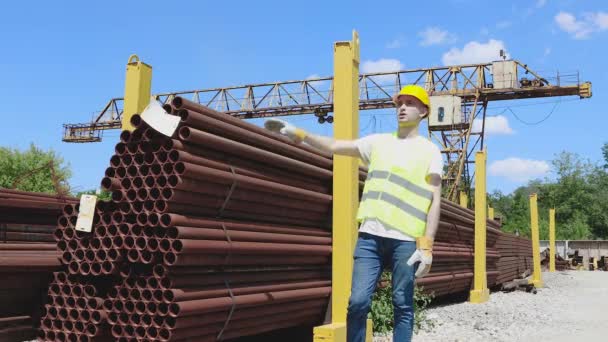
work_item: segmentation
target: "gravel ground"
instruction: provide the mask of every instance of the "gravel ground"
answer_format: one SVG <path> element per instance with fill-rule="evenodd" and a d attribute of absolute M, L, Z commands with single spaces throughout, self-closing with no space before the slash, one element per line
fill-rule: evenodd
<path fill-rule="evenodd" d="M 430 308 L 427 315 L 436 325 L 431 331 L 421 331 L 413 337 L 415 342 L 441 341 L 459 342 L 480 341 L 530 341 L 537 340 L 561 342 L 584 341 L 608 341 L 608 272 L 569 271 L 567 272 L 543 273 L 544 286 L 535 294 L 519 291 L 507 293 L 500 292 L 492 293 L 488 302 L 481 304 L 460 303 Z M 392 342 L 392 337 L 375 336 L 374 342 Z"/>

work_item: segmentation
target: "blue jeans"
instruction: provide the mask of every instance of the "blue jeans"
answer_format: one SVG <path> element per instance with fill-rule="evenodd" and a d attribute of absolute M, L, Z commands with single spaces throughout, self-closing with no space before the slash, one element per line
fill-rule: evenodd
<path fill-rule="evenodd" d="M 417 248 L 414 241 L 404 241 L 382 237 L 360 232 L 354 254 L 354 263 L 351 294 L 348 305 L 347 320 L 347 342 L 364 342 L 366 333 L 366 321 L 371 305 L 372 297 L 383 269 L 389 265 L 392 271 L 392 280 L 394 315 L 394 321 L 393 342 L 409 342 L 412 338 L 414 318 L 413 298 L 414 290 L 414 275 L 418 264 L 408 266 L 407 261 Z"/>

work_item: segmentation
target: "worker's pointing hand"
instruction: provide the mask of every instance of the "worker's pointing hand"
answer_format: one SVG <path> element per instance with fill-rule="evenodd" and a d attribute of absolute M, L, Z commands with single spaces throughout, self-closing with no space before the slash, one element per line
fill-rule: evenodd
<path fill-rule="evenodd" d="M 307 136 L 306 132 L 285 121 L 278 119 L 271 118 L 266 121 L 264 125 L 266 129 L 286 136 L 296 142 L 300 142 Z"/>
<path fill-rule="evenodd" d="M 410 267 L 411 266 L 418 262 L 420 263 L 416 272 L 415 277 L 419 278 L 424 276 L 430 271 L 432 262 L 432 241 L 425 237 L 417 238 L 417 249 L 408 260 L 407 263 Z"/>

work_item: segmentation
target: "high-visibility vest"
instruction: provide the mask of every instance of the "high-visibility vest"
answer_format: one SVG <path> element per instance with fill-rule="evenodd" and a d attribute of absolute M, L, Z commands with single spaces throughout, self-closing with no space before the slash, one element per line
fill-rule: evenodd
<path fill-rule="evenodd" d="M 398 139 L 396 135 L 380 138 L 373 144 L 368 174 L 356 219 L 360 222 L 369 219 L 375 219 L 388 228 L 397 230 L 415 238 L 425 235 L 426 222 L 433 196 L 432 188 L 428 183 L 426 178 L 432 157 L 433 150 L 425 148 L 404 151 L 399 149 L 394 139 Z M 406 153 L 411 161 L 406 167 L 395 162 L 400 156 Z"/>

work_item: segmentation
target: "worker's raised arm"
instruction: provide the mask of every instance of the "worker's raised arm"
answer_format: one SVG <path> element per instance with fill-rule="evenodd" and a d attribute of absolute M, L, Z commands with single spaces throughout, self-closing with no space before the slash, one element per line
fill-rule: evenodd
<path fill-rule="evenodd" d="M 295 141 L 299 142 L 303 141 L 312 146 L 322 151 L 334 154 L 356 157 L 360 157 L 359 151 L 354 141 L 346 140 L 336 140 L 332 138 L 311 134 L 290 124 L 290 123 L 277 119 L 270 119 L 265 122 L 265 127 L 270 130 L 287 136 Z"/>

